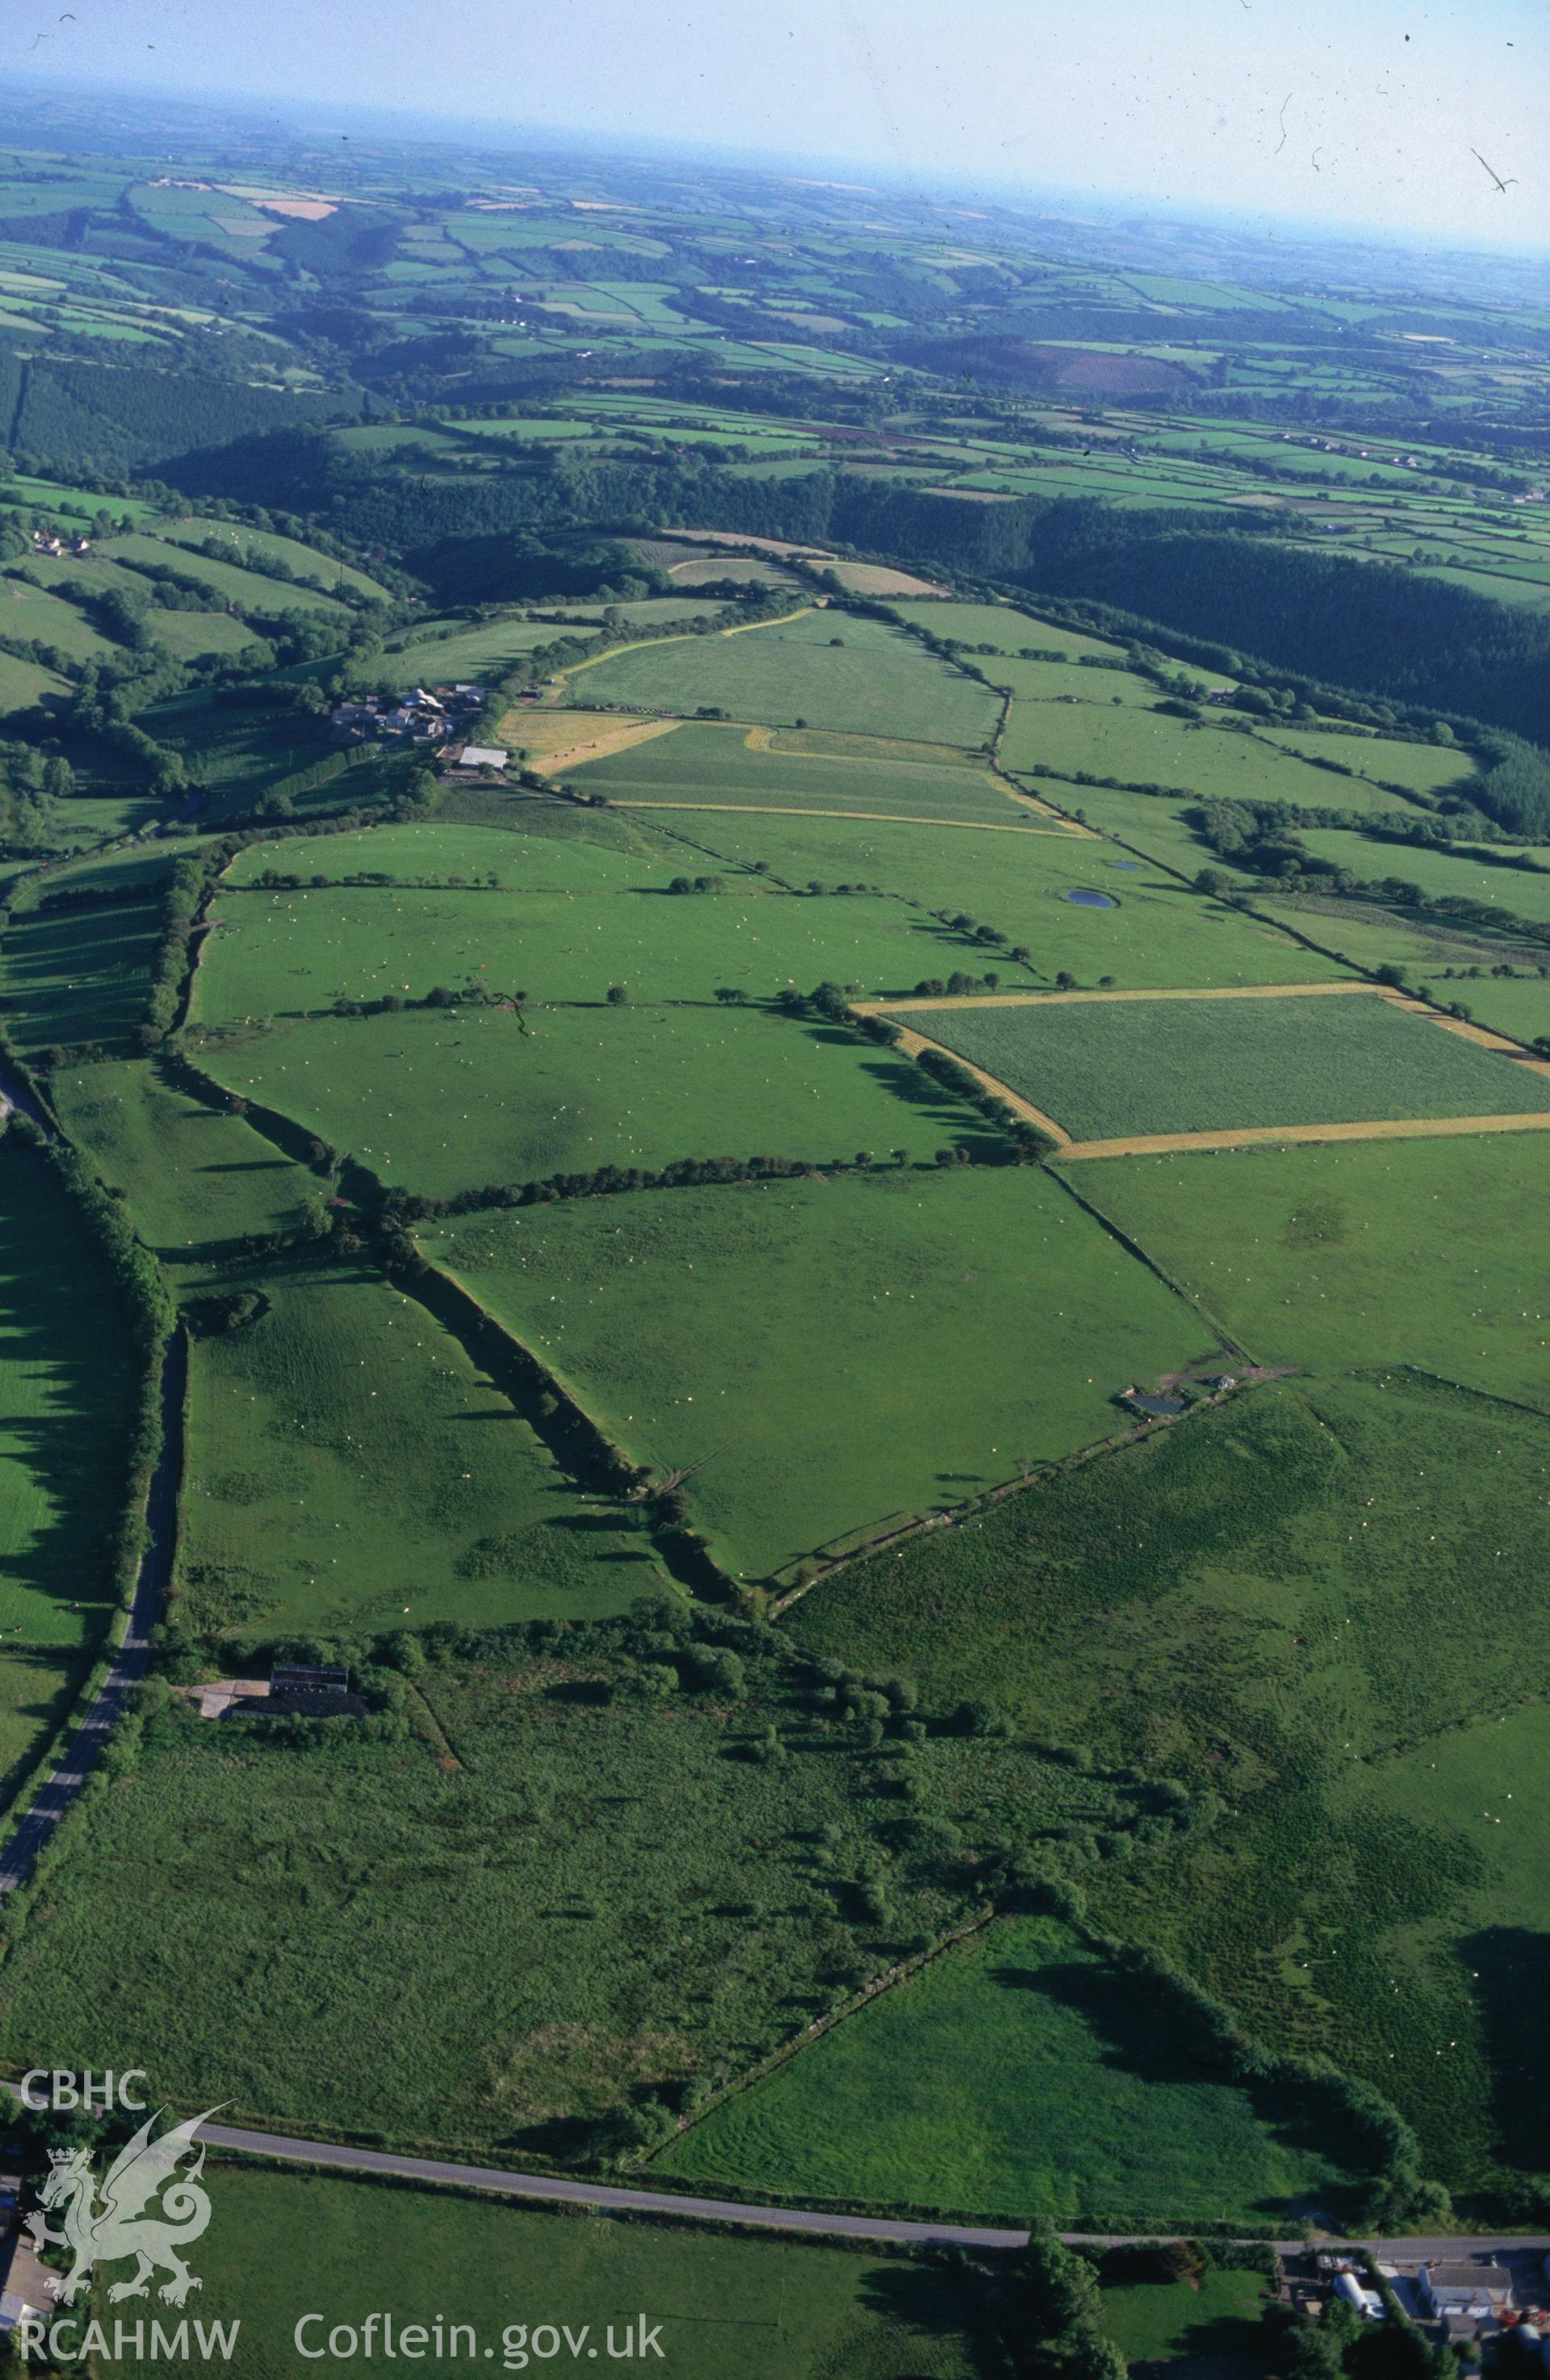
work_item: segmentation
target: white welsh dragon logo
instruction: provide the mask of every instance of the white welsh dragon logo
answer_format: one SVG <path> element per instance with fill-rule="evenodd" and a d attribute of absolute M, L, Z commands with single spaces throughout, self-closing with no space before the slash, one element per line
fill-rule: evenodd
<path fill-rule="evenodd" d="M 47 2282 L 50 2294 L 69 2306 L 95 2265 L 137 2259 L 134 2276 L 109 2288 L 109 2301 L 147 2295 L 153 2275 L 164 2271 L 170 2277 L 158 2293 L 163 2300 L 179 2308 L 201 2283 L 189 2273 L 181 2254 L 202 2234 L 210 2220 L 211 2204 L 201 2181 L 206 2149 L 200 2143 L 195 2163 L 180 2172 L 179 2160 L 195 2153 L 195 2134 L 214 2108 L 170 2130 L 153 2142 L 151 2136 L 160 2110 L 151 2116 L 115 2159 L 104 2180 L 100 2207 L 89 2151 L 80 2147 L 51 2152 L 51 2169 L 41 2189 L 42 2210 L 64 2206 L 63 2228 L 51 2231 L 43 2210 L 35 2211 L 25 2219 L 35 2244 L 67 2247 L 74 2259 L 68 2272 Z M 160 2192 L 160 2209 L 149 2211 Z"/>

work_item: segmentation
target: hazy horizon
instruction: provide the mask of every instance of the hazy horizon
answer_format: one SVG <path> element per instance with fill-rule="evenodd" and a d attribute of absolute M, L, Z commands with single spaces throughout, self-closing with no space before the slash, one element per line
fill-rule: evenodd
<path fill-rule="evenodd" d="M 293 123 L 348 122 L 353 110 L 409 116 L 433 139 L 695 152 L 751 170 L 807 169 L 889 188 L 989 195 L 1006 204 L 1117 207 L 1429 246 L 1550 250 L 1550 79 L 1541 21 L 1525 0 L 1449 0 L 1419 13 L 1386 0 L 1205 0 L 1168 18 L 1153 0 L 1092 0 L 1075 21 L 1043 0 L 974 0 L 949 14 L 918 0 L 775 0 L 756 16 L 700 18 L 681 4 L 643 16 L 632 0 L 525 0 L 519 18 L 486 0 L 452 0 L 431 22 L 408 0 L 345 0 L 324 14 L 304 0 L 268 0 L 238 18 L 203 0 L 121 0 L 110 24 L 85 0 L 78 9 L 7 35 L 16 93 L 109 89 L 151 100 L 275 102 Z"/>

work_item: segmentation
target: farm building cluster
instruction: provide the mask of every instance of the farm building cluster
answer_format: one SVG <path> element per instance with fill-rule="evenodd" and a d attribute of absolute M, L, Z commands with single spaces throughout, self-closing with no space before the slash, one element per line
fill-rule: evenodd
<path fill-rule="evenodd" d="M 488 688 L 477 683 L 458 683 L 429 688 L 418 686 L 401 696 L 389 698 L 372 696 L 336 703 L 329 717 L 335 742 L 354 745 L 372 738 L 438 745 L 457 736 L 484 706 Z"/>

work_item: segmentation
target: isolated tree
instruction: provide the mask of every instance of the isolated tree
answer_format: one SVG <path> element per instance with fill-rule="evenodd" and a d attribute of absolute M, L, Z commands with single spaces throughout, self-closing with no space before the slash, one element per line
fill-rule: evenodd
<path fill-rule="evenodd" d="M 606 993 L 606 1001 L 608 1005 L 618 1006 L 626 1004 L 629 1000 L 629 988 L 619 983 L 609 987 Z"/>

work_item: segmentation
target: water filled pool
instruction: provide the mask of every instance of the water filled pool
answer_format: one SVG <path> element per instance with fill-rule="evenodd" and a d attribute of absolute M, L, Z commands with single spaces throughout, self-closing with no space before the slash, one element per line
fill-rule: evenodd
<path fill-rule="evenodd" d="M 1117 904 L 1109 896 L 1096 890 L 1079 888 L 1066 892 L 1064 897 L 1069 902 L 1077 905 L 1107 909 L 1116 907 Z"/>

